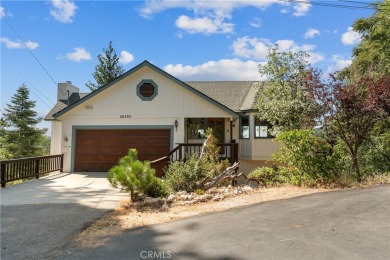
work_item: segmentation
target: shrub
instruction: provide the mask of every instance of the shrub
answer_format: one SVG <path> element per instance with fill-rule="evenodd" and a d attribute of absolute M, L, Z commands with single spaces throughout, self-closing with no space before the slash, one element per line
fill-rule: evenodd
<path fill-rule="evenodd" d="M 155 176 L 155 170 L 150 167 L 150 163 L 148 161 L 142 162 L 137 159 L 137 151 L 134 149 L 130 149 L 127 156 L 121 158 L 117 166 L 112 167 L 109 171 L 108 179 L 112 186 L 117 187 L 124 189 L 129 192 L 133 202 L 139 194 L 145 194 L 152 197 L 159 197 L 163 196 L 167 194 L 167 189 L 162 180 Z"/>
<path fill-rule="evenodd" d="M 278 185 L 284 183 L 288 182 L 288 178 L 284 175 L 277 171 L 276 169 L 268 167 L 259 167 L 249 173 L 248 178 L 256 179 L 263 183 L 266 186 Z"/>
<path fill-rule="evenodd" d="M 210 138 L 207 145 L 201 160 L 197 154 L 195 154 L 183 161 L 175 161 L 170 163 L 165 171 L 165 181 L 169 189 L 174 192 L 184 190 L 190 192 L 192 192 L 201 187 L 202 182 L 208 177 L 212 178 L 223 172 L 229 165 L 229 161 L 227 160 L 219 161 L 219 148 L 217 145 L 217 140 L 211 133 L 208 129 L 205 134 Z"/>
<path fill-rule="evenodd" d="M 339 145 L 332 146 L 324 139 L 315 135 L 312 130 L 292 130 L 280 134 L 276 139 L 282 146 L 277 153 L 273 155 L 275 161 L 282 164 L 280 169 L 284 175 L 288 176 L 291 183 L 297 185 L 313 185 L 317 183 L 326 185 L 331 182 L 338 182 L 342 173 L 346 167 L 346 162 L 343 148 Z"/>
<path fill-rule="evenodd" d="M 189 192 L 195 190 L 199 187 L 201 183 L 206 177 L 205 172 L 203 171 L 199 171 L 197 167 L 198 155 L 193 155 L 185 161 L 177 161 L 171 162 L 165 172 L 165 181 L 168 187 L 172 191 L 179 191 L 184 190 Z"/>
<path fill-rule="evenodd" d="M 371 176 L 379 174 L 390 175 L 390 121 L 386 122 L 378 123 L 369 139 L 362 145 L 360 153 L 360 159 L 363 171 L 365 176 Z"/>

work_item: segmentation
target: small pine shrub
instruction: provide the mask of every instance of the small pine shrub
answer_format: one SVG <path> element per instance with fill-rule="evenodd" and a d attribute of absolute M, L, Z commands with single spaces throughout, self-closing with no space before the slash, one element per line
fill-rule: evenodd
<path fill-rule="evenodd" d="M 137 197 L 138 195 L 145 194 L 151 197 L 159 197 L 167 195 L 167 189 L 163 181 L 155 176 L 155 170 L 151 168 L 149 161 L 142 162 L 137 159 L 137 153 L 136 149 L 130 149 L 127 156 L 121 158 L 118 164 L 110 169 L 108 177 L 109 182 L 115 187 L 124 189 L 129 192 L 133 202 Z"/>

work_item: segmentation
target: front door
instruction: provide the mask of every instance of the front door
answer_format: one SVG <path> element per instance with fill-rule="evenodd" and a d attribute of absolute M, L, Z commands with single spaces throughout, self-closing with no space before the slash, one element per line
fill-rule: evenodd
<path fill-rule="evenodd" d="M 208 121 L 208 127 L 212 129 L 214 135 L 218 140 L 219 143 L 223 143 L 225 142 L 224 129 L 224 119 L 222 118 L 209 118 Z"/>

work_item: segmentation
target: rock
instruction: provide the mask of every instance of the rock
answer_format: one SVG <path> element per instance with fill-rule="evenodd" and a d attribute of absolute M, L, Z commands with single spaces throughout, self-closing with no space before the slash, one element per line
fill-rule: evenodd
<path fill-rule="evenodd" d="M 247 186 L 245 186 L 241 189 L 246 192 L 249 192 L 253 190 L 253 188 L 249 186 L 245 185 Z"/>
<path fill-rule="evenodd" d="M 209 195 L 210 194 L 214 194 L 219 192 L 218 191 L 217 188 L 214 187 L 208 190 Z"/>
<path fill-rule="evenodd" d="M 184 201 L 187 200 L 187 195 L 180 195 L 179 197 L 179 201 L 180 200 Z"/>
<path fill-rule="evenodd" d="M 187 205 L 191 205 L 195 203 L 192 201 L 185 201 L 184 204 Z"/>
<path fill-rule="evenodd" d="M 208 200 L 212 199 L 213 196 L 210 194 L 206 194 L 204 195 L 206 200 Z"/>
<path fill-rule="evenodd" d="M 187 195 L 187 192 L 185 191 L 180 191 L 176 193 L 178 196 L 185 195 Z"/>
<path fill-rule="evenodd" d="M 169 207 L 167 203 L 165 202 L 161 208 L 163 211 L 168 211 Z"/>
<path fill-rule="evenodd" d="M 154 205 L 160 203 L 162 201 L 161 198 L 156 198 L 146 197 L 144 200 L 144 205 Z"/>
<path fill-rule="evenodd" d="M 221 193 L 225 192 L 225 187 L 222 187 L 217 190 L 219 192 L 217 193 Z"/>
<path fill-rule="evenodd" d="M 199 203 L 201 201 L 200 198 L 195 198 L 191 201 L 194 203 Z"/>
<path fill-rule="evenodd" d="M 234 186 L 230 185 L 226 188 L 230 190 L 234 188 L 232 187 Z"/>
<path fill-rule="evenodd" d="M 206 202 L 208 199 L 207 200 L 206 195 L 202 195 L 199 197 L 199 201 L 204 202 Z"/>
<path fill-rule="evenodd" d="M 212 201 L 219 201 L 220 200 L 219 196 L 218 197 L 214 197 L 213 196 Z"/>
<path fill-rule="evenodd" d="M 167 200 L 168 202 L 172 202 L 176 200 L 176 196 L 172 194 L 168 196 Z"/>
<path fill-rule="evenodd" d="M 238 195 L 239 193 L 238 189 L 234 189 L 233 192 L 234 195 Z"/>
<path fill-rule="evenodd" d="M 222 201 L 225 197 L 224 195 L 220 195 L 219 197 Z"/>
<path fill-rule="evenodd" d="M 225 193 L 224 196 L 226 198 L 232 197 L 234 195 L 230 193 Z"/>
<path fill-rule="evenodd" d="M 193 195 L 189 194 L 191 195 L 186 195 L 185 200 L 187 200 L 188 201 L 193 199 Z"/>

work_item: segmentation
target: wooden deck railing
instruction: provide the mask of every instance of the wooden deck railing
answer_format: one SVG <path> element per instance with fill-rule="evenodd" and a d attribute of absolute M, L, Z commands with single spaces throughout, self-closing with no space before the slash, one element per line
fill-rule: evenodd
<path fill-rule="evenodd" d="M 156 170 L 156 175 L 160 177 L 164 175 L 163 169 L 167 166 L 168 162 L 171 161 L 184 160 L 195 154 L 199 155 L 202 149 L 203 143 L 193 144 L 183 143 L 179 143 L 167 156 L 163 157 L 151 162 L 151 166 Z M 218 145 L 220 148 L 219 157 L 221 160 L 228 159 L 230 163 L 234 164 L 233 163 L 238 161 L 238 143 L 219 143 Z"/>
<path fill-rule="evenodd" d="M 13 181 L 33 177 L 35 177 L 37 180 L 41 174 L 47 173 L 55 171 L 63 171 L 63 154 L 57 155 L 34 157 L 26 158 L 0 161 L 1 171 L 1 187 L 5 187 L 6 183 Z"/>

